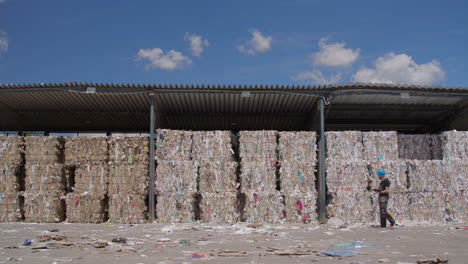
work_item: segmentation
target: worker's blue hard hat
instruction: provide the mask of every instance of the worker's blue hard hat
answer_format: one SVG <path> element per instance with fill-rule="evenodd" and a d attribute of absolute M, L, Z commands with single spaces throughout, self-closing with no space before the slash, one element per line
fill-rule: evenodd
<path fill-rule="evenodd" d="M 378 175 L 385 175 L 386 173 L 387 172 L 383 169 L 379 169 L 378 171 Z"/>

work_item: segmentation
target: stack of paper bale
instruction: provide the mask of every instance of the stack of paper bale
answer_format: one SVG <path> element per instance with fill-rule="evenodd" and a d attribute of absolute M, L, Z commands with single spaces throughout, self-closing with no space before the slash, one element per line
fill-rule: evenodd
<path fill-rule="evenodd" d="M 157 196 L 156 212 L 158 221 L 162 223 L 184 223 L 196 221 L 195 211 L 198 206 L 196 197 L 197 193 L 197 181 L 199 162 L 191 160 L 192 143 L 193 131 L 174 130 L 158 129 L 156 137 L 156 156 L 157 160 L 156 177 L 155 185 Z"/>
<path fill-rule="evenodd" d="M 46 136 L 30 136 L 25 138 L 25 191 L 24 196 L 25 200 L 25 204 L 24 208 L 26 220 L 34 222 L 57 222 L 65 220 L 65 191 L 66 179 L 64 173 L 64 141 L 62 137 Z"/>
<path fill-rule="evenodd" d="M 295 223 L 302 222 L 307 223 L 312 221 L 316 222 L 316 203 L 317 193 L 315 185 L 316 157 L 316 143 L 315 132 L 279 132 L 279 140 L 278 151 L 280 170 L 280 183 L 281 191 L 284 195 L 286 220 Z"/>
<path fill-rule="evenodd" d="M 327 174 L 326 181 L 329 195 L 333 198 L 328 201 L 327 211 L 330 217 L 336 217 L 349 224 L 375 221 L 374 208 L 374 195 L 367 190 L 367 186 L 372 185 L 372 180 L 375 175 L 370 175 L 368 162 L 364 160 L 363 153 L 363 134 L 359 131 L 331 131 L 325 133 L 327 144 L 326 168 Z"/>
<path fill-rule="evenodd" d="M 187 223 L 195 221 L 195 210 L 197 202 L 195 198 L 197 190 L 198 162 L 192 161 L 169 161 L 159 160 L 156 172 L 157 207 L 157 218 L 160 223 Z"/>
<path fill-rule="evenodd" d="M 441 136 L 442 138 L 442 148 L 443 156 L 444 160 L 450 161 L 453 160 L 457 161 L 462 160 L 468 160 L 468 131 L 458 131 L 452 130 L 454 131 L 449 131 L 443 132 Z"/>
<path fill-rule="evenodd" d="M 468 219 L 468 195 L 466 194 L 468 187 L 468 160 L 459 160 L 457 161 L 453 160 L 446 162 L 445 166 L 445 170 L 446 178 L 445 187 L 444 191 L 442 195 L 445 199 L 446 216 L 446 220 L 452 222 L 466 222 Z"/>
<path fill-rule="evenodd" d="M 411 160 L 409 163 L 408 177 L 409 175 L 409 203 L 410 219 L 414 221 L 437 222 L 435 223 L 445 222 L 446 214 L 446 207 L 444 193 L 448 182 L 446 170 L 448 165 L 447 162 L 438 160 Z"/>
<path fill-rule="evenodd" d="M 109 142 L 109 184 L 108 188 L 109 204 L 109 221 L 116 223 L 144 223 L 147 221 L 148 211 L 147 203 L 149 171 L 149 137 L 145 136 L 127 136 L 125 137 L 112 137 Z"/>
<path fill-rule="evenodd" d="M 105 214 L 108 190 L 108 174 L 109 170 L 108 165 L 109 154 L 108 141 L 106 137 L 67 137 L 65 143 L 65 163 L 70 171 L 69 182 L 69 192 L 66 197 L 66 201 L 67 221 L 73 223 L 100 223 L 106 220 L 106 214 Z"/>
<path fill-rule="evenodd" d="M 442 159 L 442 144 L 440 135 L 420 134 L 398 134 L 398 150 L 400 159 L 419 160 L 431 160 L 433 159 L 438 160 Z"/>
<path fill-rule="evenodd" d="M 211 223 L 233 223 L 237 222 L 239 215 L 237 209 L 237 189 L 238 185 L 237 180 L 237 173 L 238 163 L 234 161 L 234 153 L 232 143 L 232 132 L 228 131 L 198 131 L 193 133 L 192 159 L 199 162 L 200 166 L 198 177 L 199 181 L 200 207 L 200 217 L 202 222 Z"/>
<path fill-rule="evenodd" d="M 239 134 L 240 163 L 241 173 L 240 177 L 241 191 L 245 196 L 245 205 L 242 214 L 242 220 L 253 223 L 278 223 L 284 221 L 285 216 L 284 207 L 284 198 L 277 188 L 276 162 L 277 160 L 277 131 L 241 131 Z"/>
<path fill-rule="evenodd" d="M 0 222 L 13 222 L 22 220 L 23 216 L 22 207 L 22 200 L 20 194 L 20 192 L 24 186 L 22 171 L 21 172 L 22 159 L 21 155 L 24 150 L 24 144 L 23 137 L 17 136 L 0 136 Z"/>

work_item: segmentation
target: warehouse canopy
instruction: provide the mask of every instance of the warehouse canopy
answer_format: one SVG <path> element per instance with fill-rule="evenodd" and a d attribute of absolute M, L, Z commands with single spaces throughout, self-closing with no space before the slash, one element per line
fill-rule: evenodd
<path fill-rule="evenodd" d="M 100 132 L 147 132 L 150 128 L 150 99 L 154 94 L 156 114 L 156 127 L 172 129 L 211 130 L 299 130 L 318 129 L 318 104 L 320 96 L 325 98 L 325 130 L 373 129 L 418 131 L 433 132 L 451 129 L 468 130 L 468 87 L 445 87 L 354 83 L 341 85 L 319 86 L 290 86 L 252 85 L 248 86 L 212 85 L 159 85 L 82 83 L 70 82 L 54 84 L 24 84 L 0 85 L 0 131 L 38 131 L 61 132 L 77 131 Z"/>

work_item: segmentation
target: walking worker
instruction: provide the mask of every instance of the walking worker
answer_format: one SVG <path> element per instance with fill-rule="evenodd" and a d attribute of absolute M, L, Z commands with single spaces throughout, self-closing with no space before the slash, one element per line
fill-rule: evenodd
<path fill-rule="evenodd" d="M 374 189 L 375 192 L 379 193 L 379 204 L 381 223 L 380 227 L 382 228 L 386 228 L 386 220 L 388 219 L 390 223 L 390 227 L 394 229 L 395 221 L 391 215 L 387 212 L 387 207 L 389 198 L 390 186 L 390 182 L 388 178 L 386 178 L 386 171 L 383 169 L 379 169 L 377 173 L 380 181 L 380 184 L 379 189 Z"/>

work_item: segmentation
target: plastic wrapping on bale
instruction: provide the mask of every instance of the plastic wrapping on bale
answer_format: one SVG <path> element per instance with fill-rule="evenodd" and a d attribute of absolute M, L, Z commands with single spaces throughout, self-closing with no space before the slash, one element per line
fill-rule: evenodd
<path fill-rule="evenodd" d="M 239 131 L 239 151 L 240 157 L 243 161 L 252 160 L 265 160 L 273 162 L 277 160 L 277 131 Z"/>
<path fill-rule="evenodd" d="M 237 174 L 236 174 L 238 163 L 234 162 L 200 162 L 199 179 L 199 186 L 200 192 L 209 192 L 213 193 L 220 192 L 236 192 L 237 188 Z"/>
<path fill-rule="evenodd" d="M 207 192 L 201 194 L 200 210 L 201 212 L 201 221 L 205 223 L 236 223 L 239 219 L 239 215 L 237 209 L 237 192 L 229 192 L 227 191 L 222 193 L 211 193 Z"/>
<path fill-rule="evenodd" d="M 289 194 L 285 194 L 284 200 L 285 202 L 285 207 L 286 221 L 292 223 L 305 223 L 316 222 L 317 217 L 316 210 L 317 191 L 311 191 L 309 192 Z"/>
<path fill-rule="evenodd" d="M 65 163 L 70 165 L 87 164 L 100 164 L 109 161 L 109 152 L 108 141 L 107 137 L 67 137 L 65 141 Z"/>
<path fill-rule="evenodd" d="M 64 159 L 64 140 L 62 137 L 50 136 L 28 136 L 24 137 L 25 143 L 25 160 L 27 164 L 44 164 L 63 163 Z"/>
<path fill-rule="evenodd" d="M 192 142 L 192 131 L 172 130 L 162 129 L 158 129 L 156 133 L 156 156 L 158 160 L 185 161 L 191 160 Z"/>
<path fill-rule="evenodd" d="M 95 195 L 89 194 L 83 195 L 74 193 L 70 193 L 66 195 L 66 208 L 67 222 L 72 223 L 100 223 L 104 222 L 105 212 L 105 199 L 104 195 Z"/>
<path fill-rule="evenodd" d="M 443 156 L 444 160 L 468 160 L 468 131 L 458 131 L 452 130 L 454 131 L 447 131 L 442 133 L 442 148 Z"/>
<path fill-rule="evenodd" d="M 189 192 L 183 192 L 179 193 L 177 192 L 163 193 L 158 193 L 156 209 L 158 222 L 163 223 L 190 223 L 195 221 L 195 211 L 196 205 L 195 193 Z"/>
<path fill-rule="evenodd" d="M 146 195 L 148 192 L 149 178 L 148 180 L 149 171 L 149 167 L 147 164 L 139 165 L 133 164 L 135 165 L 113 165 L 109 166 L 108 191 L 109 195 L 119 194 L 142 195 Z"/>
<path fill-rule="evenodd" d="M 22 162 L 21 154 L 24 152 L 24 138 L 21 136 L 0 136 L 0 162 L 6 163 L 17 164 L 21 164 Z"/>
<path fill-rule="evenodd" d="M 421 160 L 442 159 L 441 137 L 439 135 L 421 134 L 414 134 L 409 135 L 403 134 L 398 134 L 398 145 L 399 157 L 400 159 Z"/>
<path fill-rule="evenodd" d="M 284 203 L 284 198 L 279 191 L 272 191 L 270 192 L 246 192 L 245 195 L 246 201 L 244 209 L 242 214 L 242 218 L 249 223 L 280 223 L 284 222 L 285 218 Z"/>
<path fill-rule="evenodd" d="M 61 192 L 65 191 L 66 178 L 64 176 L 64 164 L 26 164 L 25 167 L 25 191 L 29 193 L 36 193 Z"/>
<path fill-rule="evenodd" d="M 146 223 L 148 215 L 148 208 L 145 202 L 147 196 L 145 195 L 114 194 L 109 197 L 109 220 L 114 223 L 125 224 L 131 224 Z"/>
<path fill-rule="evenodd" d="M 193 133 L 192 159 L 199 161 L 222 161 L 228 162 L 230 161 L 234 161 L 234 152 L 232 148 L 231 137 L 232 139 L 232 131 L 197 131 Z"/>
<path fill-rule="evenodd" d="M 10 193 L 0 192 L 0 222 L 14 222 L 21 221 L 23 218 L 21 204 L 21 198 L 20 194 L 16 193 Z"/>
<path fill-rule="evenodd" d="M 45 193 L 24 193 L 24 212 L 26 221 L 31 222 L 40 222 L 45 223 L 60 222 L 65 220 L 65 202 L 66 201 L 62 200 L 63 193 L 57 192 L 49 192 Z"/>
<path fill-rule="evenodd" d="M 317 149 L 316 144 L 316 133 L 308 131 L 302 131 L 300 132 L 278 132 L 279 137 L 278 148 L 278 155 L 279 161 L 290 161 L 315 163 L 317 159 L 317 155 L 316 153 Z"/>
<path fill-rule="evenodd" d="M 14 164 L 10 163 L 7 163 L 0 161 L 0 193 L 13 193 L 21 191 L 20 185 L 21 183 L 21 166 L 19 165 Z"/>
<path fill-rule="evenodd" d="M 198 162 L 192 161 L 159 161 L 156 171 L 156 180 L 155 182 L 157 190 L 164 193 L 171 192 L 180 192 L 195 193 L 197 189 L 198 165 L 199 166 Z"/>
<path fill-rule="evenodd" d="M 331 159 L 346 160 L 350 161 L 355 160 L 359 161 L 363 160 L 363 146 L 362 141 L 363 137 L 362 132 L 358 131 L 332 131 L 328 132 L 325 132 L 325 134 L 327 145 L 327 158 Z"/>
<path fill-rule="evenodd" d="M 75 184 L 74 182 L 73 192 L 80 193 L 89 192 L 98 195 L 103 195 L 107 193 L 108 189 L 108 171 L 109 169 L 107 164 L 103 164 L 101 165 L 80 165 L 76 167 L 75 172 L 74 178 Z"/>
<path fill-rule="evenodd" d="M 246 161 L 242 160 L 240 164 L 241 170 L 240 178 L 241 190 L 244 193 L 248 191 L 263 192 L 270 192 L 276 190 L 276 170 L 274 162 L 269 162 L 265 160 L 250 161 Z"/>
<path fill-rule="evenodd" d="M 145 164 L 149 164 L 149 147 L 150 145 L 148 136 L 126 136 L 124 137 L 112 137 L 109 142 L 109 161 L 111 164 L 118 165 Z"/>
<path fill-rule="evenodd" d="M 398 159 L 398 139 L 396 131 L 384 131 L 380 132 L 363 132 L 363 147 L 364 145 L 363 154 L 363 158 L 368 161 L 383 160 L 394 160 Z"/>
<path fill-rule="evenodd" d="M 315 174 L 316 168 L 315 163 L 309 162 L 288 162 L 286 161 L 281 163 L 280 174 L 280 183 L 282 192 L 286 194 L 307 193 L 312 192 L 316 190 L 315 185 Z"/>

